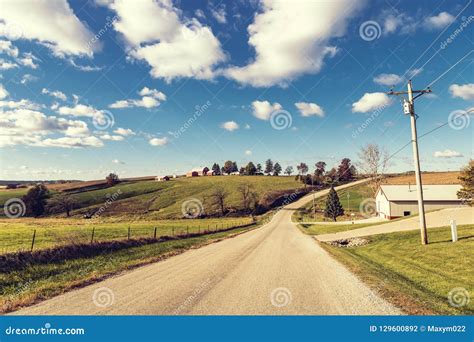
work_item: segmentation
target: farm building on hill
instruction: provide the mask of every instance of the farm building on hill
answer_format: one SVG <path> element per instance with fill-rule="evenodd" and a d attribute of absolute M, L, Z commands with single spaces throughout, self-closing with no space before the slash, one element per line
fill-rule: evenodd
<path fill-rule="evenodd" d="M 416 186 L 410 185 L 381 185 L 378 190 L 375 197 L 377 213 L 379 217 L 390 219 L 406 216 L 418 213 L 417 191 Z M 425 211 L 429 211 L 447 208 L 457 207 L 462 205 L 461 201 L 457 196 L 457 192 L 461 189 L 461 185 L 424 185 L 423 190 Z"/>
<path fill-rule="evenodd" d="M 214 174 L 214 172 L 207 167 L 198 167 L 200 168 L 195 168 L 191 170 L 186 173 L 186 177 L 190 177 L 207 176 L 213 176 Z"/>

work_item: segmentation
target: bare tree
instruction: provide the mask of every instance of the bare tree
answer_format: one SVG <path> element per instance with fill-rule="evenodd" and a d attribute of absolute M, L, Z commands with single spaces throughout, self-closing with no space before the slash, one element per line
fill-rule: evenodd
<path fill-rule="evenodd" d="M 226 211 L 225 204 L 225 200 L 228 195 L 228 194 L 223 188 L 219 187 L 215 189 L 211 195 L 211 196 L 214 200 L 215 204 L 220 208 L 221 214 L 223 216 L 224 216 Z"/>
<path fill-rule="evenodd" d="M 375 143 L 369 143 L 359 149 L 358 156 L 359 160 L 358 167 L 366 176 L 370 177 L 369 186 L 373 193 L 375 195 L 379 187 L 383 180 L 386 169 L 388 165 L 388 152 Z"/>
<path fill-rule="evenodd" d="M 245 212 L 249 211 L 251 207 L 252 201 L 256 202 L 257 195 L 252 185 L 248 183 L 247 183 L 239 185 L 237 190 L 240 192 L 242 199 L 242 204 Z"/>
<path fill-rule="evenodd" d="M 47 201 L 47 206 L 48 212 L 53 213 L 59 213 L 64 212 L 68 218 L 70 215 L 71 211 L 77 207 L 78 205 L 77 201 L 68 194 L 61 194 L 54 197 Z"/>

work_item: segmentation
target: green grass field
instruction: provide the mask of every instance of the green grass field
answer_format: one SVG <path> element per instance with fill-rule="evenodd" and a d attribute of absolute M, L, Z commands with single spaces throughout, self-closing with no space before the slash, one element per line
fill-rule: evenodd
<path fill-rule="evenodd" d="M 79 192 L 70 195 L 77 202 L 77 207 L 72 214 L 81 218 L 86 212 L 93 212 L 101 208 L 108 199 L 115 198 L 101 216 L 130 216 L 151 219 L 176 219 L 183 218 L 182 207 L 183 203 L 190 199 L 196 199 L 202 203 L 204 214 L 213 216 L 219 211 L 212 196 L 213 191 L 218 187 L 223 188 L 228 194 L 224 202 L 230 212 L 237 212 L 243 208 L 241 195 L 238 190 L 239 186 L 245 184 L 250 184 L 257 195 L 257 199 L 261 199 L 267 194 L 274 191 L 299 189 L 303 187 L 302 183 L 290 177 L 242 176 L 216 176 L 210 177 L 178 178 L 166 182 L 146 181 L 123 182 L 109 188 Z M 26 188 L 17 190 L 6 190 L 0 191 L 0 205 L 10 198 L 21 198 L 26 192 Z M 51 193 L 54 197 L 57 192 Z"/>
<path fill-rule="evenodd" d="M 348 221 L 352 219 L 363 219 L 365 218 L 361 213 L 359 208 L 362 201 L 369 198 L 373 198 L 371 191 L 367 184 L 359 185 L 337 191 L 340 202 L 344 209 L 346 215 L 338 217 L 338 221 Z M 295 221 L 301 222 L 324 221 L 332 221 L 323 215 L 326 201 L 326 196 L 315 200 L 316 212 L 314 216 L 314 211 L 312 201 L 303 207 L 296 211 L 294 215 Z"/>
<path fill-rule="evenodd" d="M 128 230 L 130 226 L 131 238 L 153 237 L 155 226 L 157 230 L 157 237 L 168 235 L 169 236 L 191 233 L 220 230 L 251 223 L 252 219 L 247 217 L 239 218 L 199 219 L 165 220 L 135 220 L 109 219 L 97 221 L 71 218 L 67 219 L 50 218 L 36 219 L 31 218 L 11 219 L 0 219 L 0 254 L 22 250 L 30 250 L 34 229 L 36 232 L 34 250 L 74 243 L 86 243 L 91 241 L 93 227 L 94 229 L 94 241 L 103 241 L 128 239 Z"/>
<path fill-rule="evenodd" d="M 94 257 L 70 259 L 54 263 L 31 265 L 22 269 L 6 273 L 0 273 L 0 312 L 7 312 L 22 306 L 32 304 L 37 301 L 53 297 L 69 290 L 95 282 L 112 275 L 143 265 L 158 261 L 166 257 L 180 253 L 188 249 L 244 232 L 257 226 L 238 228 L 233 230 L 204 235 L 192 238 L 175 240 L 144 245 L 101 254 Z"/>
<path fill-rule="evenodd" d="M 455 314 L 474 315 L 474 280 L 473 276 L 474 254 L 474 225 L 458 226 L 459 241 L 455 243 L 451 242 L 450 227 L 433 228 L 428 230 L 430 244 L 425 246 L 420 244 L 419 231 L 412 231 L 378 235 L 369 237 L 370 243 L 359 247 L 345 248 L 335 247 L 324 243 L 320 244 L 334 256 L 346 265 L 364 281 L 390 301 L 410 314 Z M 458 307 L 451 306 L 448 299 L 450 291 L 456 292 L 460 295 L 454 298 L 456 304 L 463 304 L 462 299 L 465 298 L 465 305 Z M 467 304 L 467 296 L 471 297 Z"/>

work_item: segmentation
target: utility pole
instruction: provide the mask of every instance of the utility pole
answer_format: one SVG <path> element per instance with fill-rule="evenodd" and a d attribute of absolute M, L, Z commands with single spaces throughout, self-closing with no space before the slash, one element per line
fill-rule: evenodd
<path fill-rule="evenodd" d="M 406 92 L 397 92 L 391 91 L 387 93 L 390 95 L 408 95 L 408 100 L 404 98 L 403 103 L 404 115 L 410 115 L 411 129 L 413 152 L 413 156 L 415 168 L 415 173 L 417 189 L 419 216 L 419 221 L 421 237 L 421 241 L 423 245 L 428 244 L 428 239 L 426 226 L 424 205 L 422 184 L 419 155 L 416 123 L 417 117 L 414 108 L 414 100 L 423 94 L 432 92 L 430 88 L 422 90 L 412 90 L 412 83 L 409 79 Z M 412 94 L 418 94 L 414 98 Z"/>

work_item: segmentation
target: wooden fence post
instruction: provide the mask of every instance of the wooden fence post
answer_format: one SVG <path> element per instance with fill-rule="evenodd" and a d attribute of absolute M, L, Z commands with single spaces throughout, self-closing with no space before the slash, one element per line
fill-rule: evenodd
<path fill-rule="evenodd" d="M 157 229 L 157 227 L 155 227 L 154 230 L 154 239 L 156 239 Z"/>
<path fill-rule="evenodd" d="M 174 238 L 175 233 L 174 235 L 175 228 L 173 226 L 172 231 L 172 235 Z"/>
<path fill-rule="evenodd" d="M 130 225 L 128 228 L 128 241 L 130 238 Z"/>
<path fill-rule="evenodd" d="M 91 245 L 93 243 L 94 239 L 95 227 L 93 227 L 91 237 Z"/>
<path fill-rule="evenodd" d="M 36 228 L 33 233 L 32 241 L 31 246 L 30 252 L 32 252 L 34 247 L 35 240 L 36 234 Z"/>
<path fill-rule="evenodd" d="M 189 226 L 187 226 L 187 235 L 189 235 Z"/>

